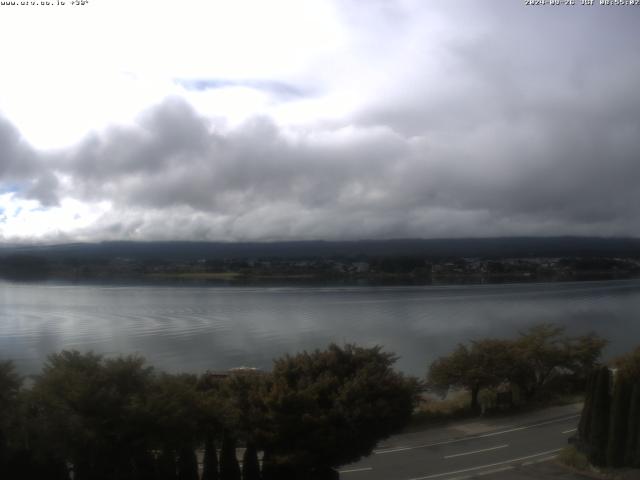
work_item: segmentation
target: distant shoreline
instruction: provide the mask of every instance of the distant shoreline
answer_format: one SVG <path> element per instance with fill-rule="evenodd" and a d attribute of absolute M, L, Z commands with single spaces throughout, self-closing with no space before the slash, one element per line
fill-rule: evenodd
<path fill-rule="evenodd" d="M 36 284 L 47 283 L 58 283 L 76 285 L 108 284 L 127 285 L 134 285 L 228 286 L 262 286 L 266 287 L 277 286 L 346 286 L 350 287 L 403 286 L 438 286 L 485 285 L 555 283 L 626 280 L 640 279 L 640 274 L 615 274 L 604 272 L 591 272 L 582 274 L 559 276 L 499 275 L 485 277 L 477 275 L 451 275 L 432 277 L 424 277 L 393 275 L 347 276 L 327 276 L 307 274 L 273 275 L 256 275 L 234 272 L 184 272 L 180 273 L 157 273 L 137 275 L 96 275 L 92 276 L 56 275 L 21 277 L 0 276 L 0 280 L 12 283 Z"/>

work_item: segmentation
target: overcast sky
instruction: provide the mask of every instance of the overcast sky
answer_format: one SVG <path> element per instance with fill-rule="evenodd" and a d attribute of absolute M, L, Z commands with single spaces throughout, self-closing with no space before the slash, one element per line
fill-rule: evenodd
<path fill-rule="evenodd" d="M 524 0 L 175 0 L 93 0 L 81 7 L 67 1 L 65 6 L 0 6 L 0 238 L 2 242 L 190 239 L 215 241 L 560 235 L 640 236 L 640 6 L 525 6 Z"/>

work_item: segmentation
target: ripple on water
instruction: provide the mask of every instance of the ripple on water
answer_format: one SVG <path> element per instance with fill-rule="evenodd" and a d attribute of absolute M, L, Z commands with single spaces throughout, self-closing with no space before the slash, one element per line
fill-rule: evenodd
<path fill-rule="evenodd" d="M 539 321 L 555 322 L 567 326 L 577 333 L 595 330 L 612 339 L 609 352 L 628 350 L 640 335 L 640 321 L 636 313 L 640 308 L 640 280 L 625 281 L 542 284 L 385 287 L 229 287 L 63 286 L 0 284 L 0 357 L 16 358 L 23 368 L 33 368 L 49 353 L 64 348 L 90 349 L 107 353 L 139 353 L 165 368 L 198 370 L 243 364 L 270 365 L 270 359 L 286 352 L 323 347 L 331 341 L 354 342 L 367 345 L 380 344 L 400 355 L 399 367 L 411 373 L 422 374 L 430 360 L 450 350 L 456 343 L 483 336 L 515 335 L 520 330 Z"/>

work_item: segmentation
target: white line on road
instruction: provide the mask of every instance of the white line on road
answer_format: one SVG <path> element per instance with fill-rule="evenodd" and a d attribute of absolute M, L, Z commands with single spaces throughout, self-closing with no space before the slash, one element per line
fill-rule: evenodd
<path fill-rule="evenodd" d="M 561 432 L 563 434 L 567 434 L 577 431 L 577 428 L 573 428 L 573 429 L 566 430 Z"/>
<path fill-rule="evenodd" d="M 447 480 L 463 480 L 476 479 L 479 477 L 503 472 L 511 470 L 515 468 L 514 466 L 505 466 L 507 467 L 502 467 L 473 474 L 472 475 L 468 475 L 456 477 L 452 477 Z"/>
<path fill-rule="evenodd" d="M 436 474 L 413 478 L 409 480 L 424 480 L 436 478 L 479 470 L 498 466 L 530 459 L 533 458 L 559 452 L 559 451 L 563 449 L 555 449 L 523 457 L 516 458 L 512 459 L 476 467 L 472 467 L 465 469 L 455 471 Z"/>
<path fill-rule="evenodd" d="M 555 423 L 559 423 L 579 417 L 581 415 L 578 414 L 558 419 L 542 422 L 535 424 L 512 428 L 489 433 L 471 436 L 439 442 L 418 445 L 414 446 L 396 447 L 386 449 L 376 450 L 372 453 L 377 454 L 385 454 L 417 449 L 451 444 L 455 443 L 500 435 L 542 426 Z"/>
<path fill-rule="evenodd" d="M 553 454 L 555 455 L 550 455 L 550 456 L 524 462 L 520 465 L 524 466 L 527 466 L 545 462 L 555 459 L 557 455 Z"/>
<path fill-rule="evenodd" d="M 444 459 L 456 458 L 457 457 L 479 453 L 496 450 L 499 449 L 506 448 L 510 445 L 506 444 L 505 444 L 503 445 L 498 446 L 467 452 L 461 453 L 444 456 Z"/>
<path fill-rule="evenodd" d="M 366 468 L 361 468 L 345 470 L 340 470 L 339 472 L 340 474 L 351 473 L 368 471 L 372 471 L 374 469 L 371 467 L 364 467 Z"/>

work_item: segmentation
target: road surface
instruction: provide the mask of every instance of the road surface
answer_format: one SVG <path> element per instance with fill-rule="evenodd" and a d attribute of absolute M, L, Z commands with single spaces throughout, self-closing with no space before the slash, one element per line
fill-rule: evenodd
<path fill-rule="evenodd" d="M 502 472 L 506 473 L 524 465 L 530 465 L 551 460 L 567 445 L 567 439 L 575 432 L 582 405 L 559 406 L 530 414 L 492 420 L 469 421 L 451 426 L 400 435 L 391 438 L 379 445 L 372 455 L 356 463 L 342 467 L 340 471 L 342 480 L 458 480 L 471 477 L 490 478 L 509 478 L 509 475 L 497 475 Z"/>

